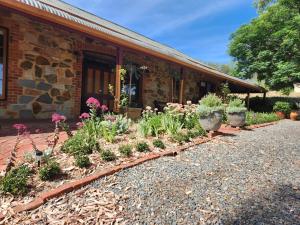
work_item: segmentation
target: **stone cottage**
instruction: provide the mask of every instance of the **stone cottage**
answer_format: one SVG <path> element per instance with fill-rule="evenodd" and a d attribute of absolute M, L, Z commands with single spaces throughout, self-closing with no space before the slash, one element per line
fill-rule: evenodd
<path fill-rule="evenodd" d="M 261 87 L 219 72 L 169 47 L 163 45 L 122 27 L 74 7 L 59 0 L 0 0 L 0 119 L 19 118 L 23 119 L 44 118 L 49 118 L 53 112 L 58 112 L 75 119 L 82 111 L 86 110 L 84 102 L 91 96 L 98 98 L 100 102 L 108 105 L 111 110 L 118 111 L 120 97 L 124 91 L 129 95 L 130 104 L 136 107 L 153 106 L 157 103 L 176 102 L 182 103 L 188 100 L 196 102 L 204 95 L 209 92 L 217 92 L 221 83 L 227 82 L 233 92 L 246 93 L 264 91 Z M 124 81 L 120 79 L 122 68 L 125 68 L 127 72 Z"/>

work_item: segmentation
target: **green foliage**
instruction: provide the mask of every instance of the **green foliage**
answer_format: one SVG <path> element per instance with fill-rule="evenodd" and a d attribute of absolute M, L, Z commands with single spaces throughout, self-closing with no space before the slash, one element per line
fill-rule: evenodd
<path fill-rule="evenodd" d="M 247 112 L 246 115 L 246 124 L 248 125 L 261 124 L 265 123 L 272 122 L 280 120 L 280 118 L 274 113 L 261 113 Z"/>
<path fill-rule="evenodd" d="M 167 113 L 165 113 L 161 118 L 161 123 L 162 129 L 160 130 L 165 131 L 170 135 L 173 135 L 177 133 L 182 129 L 183 125 L 183 122 L 182 124 L 179 116 L 174 116 Z"/>
<path fill-rule="evenodd" d="M 223 111 L 223 106 L 222 101 L 219 97 L 214 94 L 209 94 L 205 96 L 205 97 L 200 100 L 200 104 L 197 109 L 200 116 L 207 116 L 216 111 Z"/>
<path fill-rule="evenodd" d="M 90 162 L 89 157 L 85 155 L 76 155 L 75 158 L 75 165 L 79 167 L 80 168 L 85 168 L 89 167 L 91 163 Z"/>
<path fill-rule="evenodd" d="M 122 134 L 126 133 L 129 129 L 131 122 L 131 120 L 125 116 L 121 115 L 117 115 L 116 118 L 116 122 L 115 120 L 116 125 L 116 129 L 118 134 Z"/>
<path fill-rule="evenodd" d="M 116 155 L 111 151 L 109 150 L 104 150 L 100 153 L 101 155 L 102 160 L 107 161 L 113 161 L 117 159 Z"/>
<path fill-rule="evenodd" d="M 39 175 L 40 179 L 44 181 L 48 180 L 52 180 L 53 179 L 58 175 L 60 174 L 61 170 L 59 165 L 56 161 L 52 160 L 49 160 L 39 171 Z"/>
<path fill-rule="evenodd" d="M 184 143 L 184 142 L 188 142 L 190 141 L 190 137 L 186 134 L 182 133 L 184 132 L 180 132 L 172 136 L 171 137 L 172 141 L 179 143 L 180 145 Z"/>
<path fill-rule="evenodd" d="M 235 113 L 246 112 L 247 110 L 243 101 L 237 98 L 232 100 L 231 100 L 228 105 L 227 110 L 226 108 L 227 113 Z"/>
<path fill-rule="evenodd" d="M 163 133 L 162 120 L 162 116 L 160 113 L 159 115 L 155 115 L 144 118 L 140 120 L 138 126 L 138 130 L 141 135 L 145 137 L 150 135 L 158 137 L 159 135 L 159 134 Z"/>
<path fill-rule="evenodd" d="M 74 155 L 83 155 L 90 154 L 95 150 L 99 151 L 99 145 L 97 140 L 94 135 L 90 136 L 88 132 L 86 134 L 85 130 L 79 130 L 73 137 L 68 139 L 63 145 L 61 149 L 63 152 L 68 153 Z"/>
<path fill-rule="evenodd" d="M 286 114 L 286 115 L 290 114 L 291 110 L 292 110 L 291 105 L 289 102 L 285 102 L 280 101 L 276 102 L 273 108 L 273 111 L 276 112 L 282 112 Z"/>
<path fill-rule="evenodd" d="M 27 182 L 31 172 L 29 168 L 25 165 L 13 169 L 6 174 L 6 176 L 1 179 L 0 184 L 0 190 L 6 193 L 10 193 L 13 195 L 21 195 L 26 193 L 28 189 L 27 184 Z"/>
<path fill-rule="evenodd" d="M 197 113 L 189 113 L 185 115 L 183 125 L 184 128 L 191 129 L 197 126 L 198 124 L 199 126 L 199 119 Z"/>
<path fill-rule="evenodd" d="M 164 143 L 159 139 L 155 139 L 153 142 L 153 146 L 161 149 L 165 149 L 166 147 Z"/>
<path fill-rule="evenodd" d="M 231 92 L 230 87 L 229 89 L 229 85 L 226 81 L 226 83 L 222 83 L 220 86 L 220 89 L 222 96 L 223 101 L 226 103 L 229 101 L 229 97 L 228 96 Z"/>
<path fill-rule="evenodd" d="M 139 152 L 145 152 L 150 151 L 149 145 L 145 142 L 140 142 L 136 144 L 136 150 Z"/>
<path fill-rule="evenodd" d="M 107 121 L 102 121 L 104 122 L 101 122 L 102 127 L 101 128 L 101 134 L 104 139 L 108 142 L 113 143 L 115 140 L 117 133 L 117 127 L 116 123 L 111 123 Z"/>
<path fill-rule="evenodd" d="M 300 0 L 277 0 L 275 4 L 269 4 L 271 1 L 258 0 L 257 6 L 265 11 L 248 24 L 241 27 L 232 35 L 229 51 L 230 55 L 233 56 L 236 62 L 238 76 L 242 78 L 252 78 L 256 73 L 258 81 L 264 81 L 266 85 L 272 89 L 279 90 L 286 88 L 292 88 L 293 83 L 300 80 L 300 12 Z"/>
<path fill-rule="evenodd" d="M 130 145 L 121 145 L 118 150 L 119 150 L 119 151 L 123 156 L 130 157 L 132 154 L 132 146 Z"/>

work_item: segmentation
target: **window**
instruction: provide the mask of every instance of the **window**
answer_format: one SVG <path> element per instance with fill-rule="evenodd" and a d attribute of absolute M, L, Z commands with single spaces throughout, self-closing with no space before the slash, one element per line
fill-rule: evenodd
<path fill-rule="evenodd" d="M 5 82 L 6 74 L 6 59 L 7 53 L 6 49 L 7 43 L 7 32 L 5 29 L 1 28 L 0 29 L 0 99 L 4 99 L 5 97 L 5 86 L 6 80 Z"/>

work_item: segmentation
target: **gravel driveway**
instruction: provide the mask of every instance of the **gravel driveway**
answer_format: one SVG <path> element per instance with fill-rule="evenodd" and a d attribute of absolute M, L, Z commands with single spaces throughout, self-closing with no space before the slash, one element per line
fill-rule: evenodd
<path fill-rule="evenodd" d="M 259 129 L 242 131 L 234 136 L 219 137 L 211 142 L 200 145 L 175 157 L 167 157 L 158 159 L 119 173 L 106 179 L 101 179 L 87 187 L 92 190 L 97 190 L 104 193 L 112 193 L 118 207 L 117 217 L 126 224 L 258 224 L 300 224 L 300 122 L 295 122 L 284 120 L 275 125 Z M 55 207 L 55 201 L 54 200 L 27 215 L 29 219 L 34 214 L 42 213 L 47 207 Z M 70 205 L 81 198 L 87 198 L 87 195 L 78 196 L 71 193 L 65 197 Z M 66 215 L 70 216 L 75 213 L 71 206 L 67 211 Z"/>

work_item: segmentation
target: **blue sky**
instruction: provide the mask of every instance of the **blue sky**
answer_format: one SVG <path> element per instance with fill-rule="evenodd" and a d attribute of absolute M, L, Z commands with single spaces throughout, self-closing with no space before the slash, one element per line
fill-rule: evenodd
<path fill-rule="evenodd" d="M 232 60 L 227 53 L 227 49 L 230 35 L 241 25 L 247 23 L 256 17 L 256 11 L 253 5 L 253 0 L 88 0 L 64 0 L 67 2 L 78 7 L 144 35 L 162 43 L 175 48 L 196 59 L 206 62 L 228 63 Z"/>

